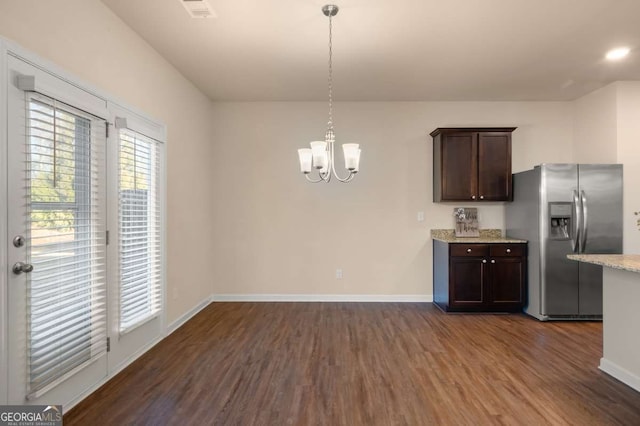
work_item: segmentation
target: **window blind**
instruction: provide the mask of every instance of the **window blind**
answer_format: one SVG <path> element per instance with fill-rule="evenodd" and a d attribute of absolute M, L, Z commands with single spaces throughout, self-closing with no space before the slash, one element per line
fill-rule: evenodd
<path fill-rule="evenodd" d="M 28 399 L 37 397 L 106 353 L 106 282 L 104 161 L 105 157 L 105 124 L 102 120 L 53 99 L 30 92 L 26 98 L 26 146 L 27 230 L 29 234 L 27 249 L 29 262 L 35 268 L 27 275 L 28 373 Z"/>
<path fill-rule="evenodd" d="M 128 129 L 119 129 L 119 260 L 120 282 L 120 333 L 124 334 L 158 315 L 161 309 L 162 297 L 161 233 L 160 190 L 160 166 L 161 144 L 156 141 L 141 134 Z"/>

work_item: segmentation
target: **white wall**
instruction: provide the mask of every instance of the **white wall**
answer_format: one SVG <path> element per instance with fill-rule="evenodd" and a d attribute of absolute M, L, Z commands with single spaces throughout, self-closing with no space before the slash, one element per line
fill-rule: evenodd
<path fill-rule="evenodd" d="M 636 222 L 640 216 L 636 216 L 633 212 L 640 212 L 640 192 L 638 188 L 640 181 L 640 152 L 638 141 L 640 137 L 640 82 L 616 82 L 574 101 L 574 158 L 576 162 L 591 163 L 620 163 L 624 165 L 624 202 L 623 213 L 624 253 L 640 253 L 640 231 Z"/>
<path fill-rule="evenodd" d="M 168 282 L 168 322 L 171 322 L 211 295 L 211 282 L 202 271 L 210 262 L 213 244 L 210 236 L 213 232 L 210 208 L 214 194 L 210 191 L 211 172 L 210 102 L 163 58 L 98 0 L 1 0 L 0 5 L 0 35 L 16 42 L 101 90 L 114 96 L 165 123 L 168 129 L 168 250 L 167 254 Z"/>
<path fill-rule="evenodd" d="M 573 152 L 574 162 L 581 163 L 617 163 L 616 145 L 617 141 L 617 90 L 615 85 L 608 85 L 574 101 L 574 121 Z"/>
<path fill-rule="evenodd" d="M 624 165 L 624 253 L 640 253 L 640 226 L 636 223 L 640 216 L 636 216 L 633 212 L 640 212 L 640 86 L 640 82 L 619 82 L 615 84 L 617 91 L 617 160 Z"/>
<path fill-rule="evenodd" d="M 361 171 L 352 183 L 309 184 L 298 171 L 297 150 L 312 140 L 323 139 L 326 125 L 327 103 L 250 103 L 215 103 L 211 117 L 214 122 L 216 143 L 214 158 L 217 176 L 210 189 L 216 196 L 216 209 L 214 286 L 215 294 L 299 294 L 432 295 L 432 265 L 430 228 L 453 228 L 452 210 L 457 204 L 437 204 L 432 202 L 432 143 L 428 133 L 437 127 L 517 126 L 513 136 L 513 171 L 522 171 L 542 162 L 572 162 L 572 108 L 570 103 L 531 102 L 339 103 L 333 107 L 337 143 L 359 142 L 362 148 Z M 477 204 L 482 228 L 505 228 L 502 203 Z M 417 211 L 425 211 L 426 222 L 416 222 Z M 335 279 L 336 268 L 343 268 L 344 279 Z"/>

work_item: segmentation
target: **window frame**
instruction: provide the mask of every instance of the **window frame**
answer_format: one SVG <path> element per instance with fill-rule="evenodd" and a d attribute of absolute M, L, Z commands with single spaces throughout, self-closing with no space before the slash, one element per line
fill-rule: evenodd
<path fill-rule="evenodd" d="M 167 280 L 166 259 L 166 192 L 167 172 L 166 167 L 167 147 L 166 126 L 148 118 L 143 114 L 135 109 L 112 102 L 108 105 L 110 115 L 109 124 L 108 151 L 107 156 L 110 164 L 108 180 L 108 190 L 107 199 L 111 202 L 108 208 L 109 253 L 115 253 L 109 257 L 110 261 L 107 276 L 110 283 L 118 283 L 115 287 L 110 289 L 109 299 L 114 301 L 113 306 L 109 308 L 111 314 L 109 331 L 110 335 L 119 338 L 140 327 L 159 316 L 162 330 L 166 334 L 166 311 L 167 299 L 166 284 Z M 158 207 L 160 215 L 160 228 L 159 232 L 160 246 L 160 311 L 144 320 L 122 331 L 120 325 L 120 284 L 119 231 L 119 161 L 120 129 L 126 129 L 153 140 L 159 145 Z"/>

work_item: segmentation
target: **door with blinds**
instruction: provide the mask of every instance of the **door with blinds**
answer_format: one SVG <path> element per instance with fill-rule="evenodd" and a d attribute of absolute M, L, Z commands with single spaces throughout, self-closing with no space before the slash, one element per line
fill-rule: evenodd
<path fill-rule="evenodd" d="M 110 283 L 117 283 L 110 293 L 110 338 L 109 371 L 116 371 L 159 340 L 162 336 L 164 303 L 163 218 L 162 214 L 164 186 L 164 127 L 148 120 L 136 113 L 113 103 L 110 107 L 110 122 L 115 123 L 108 147 L 108 162 L 112 165 L 108 188 L 108 198 L 117 203 L 109 218 L 110 242 L 108 247 L 110 263 L 108 273 Z"/>
<path fill-rule="evenodd" d="M 107 376 L 107 354 L 106 169 L 106 101 L 10 55 L 7 92 L 8 104 L 8 228 L 10 240 L 8 250 L 9 346 L 9 404 L 69 404 Z"/>

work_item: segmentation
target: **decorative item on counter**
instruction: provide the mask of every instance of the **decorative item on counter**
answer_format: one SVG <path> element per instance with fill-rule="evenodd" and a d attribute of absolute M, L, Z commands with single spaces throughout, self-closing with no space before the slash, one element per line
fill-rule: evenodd
<path fill-rule="evenodd" d="M 455 237 L 479 237 L 480 234 L 478 224 L 477 208 L 468 208 L 458 207 L 454 208 L 455 226 Z"/>

